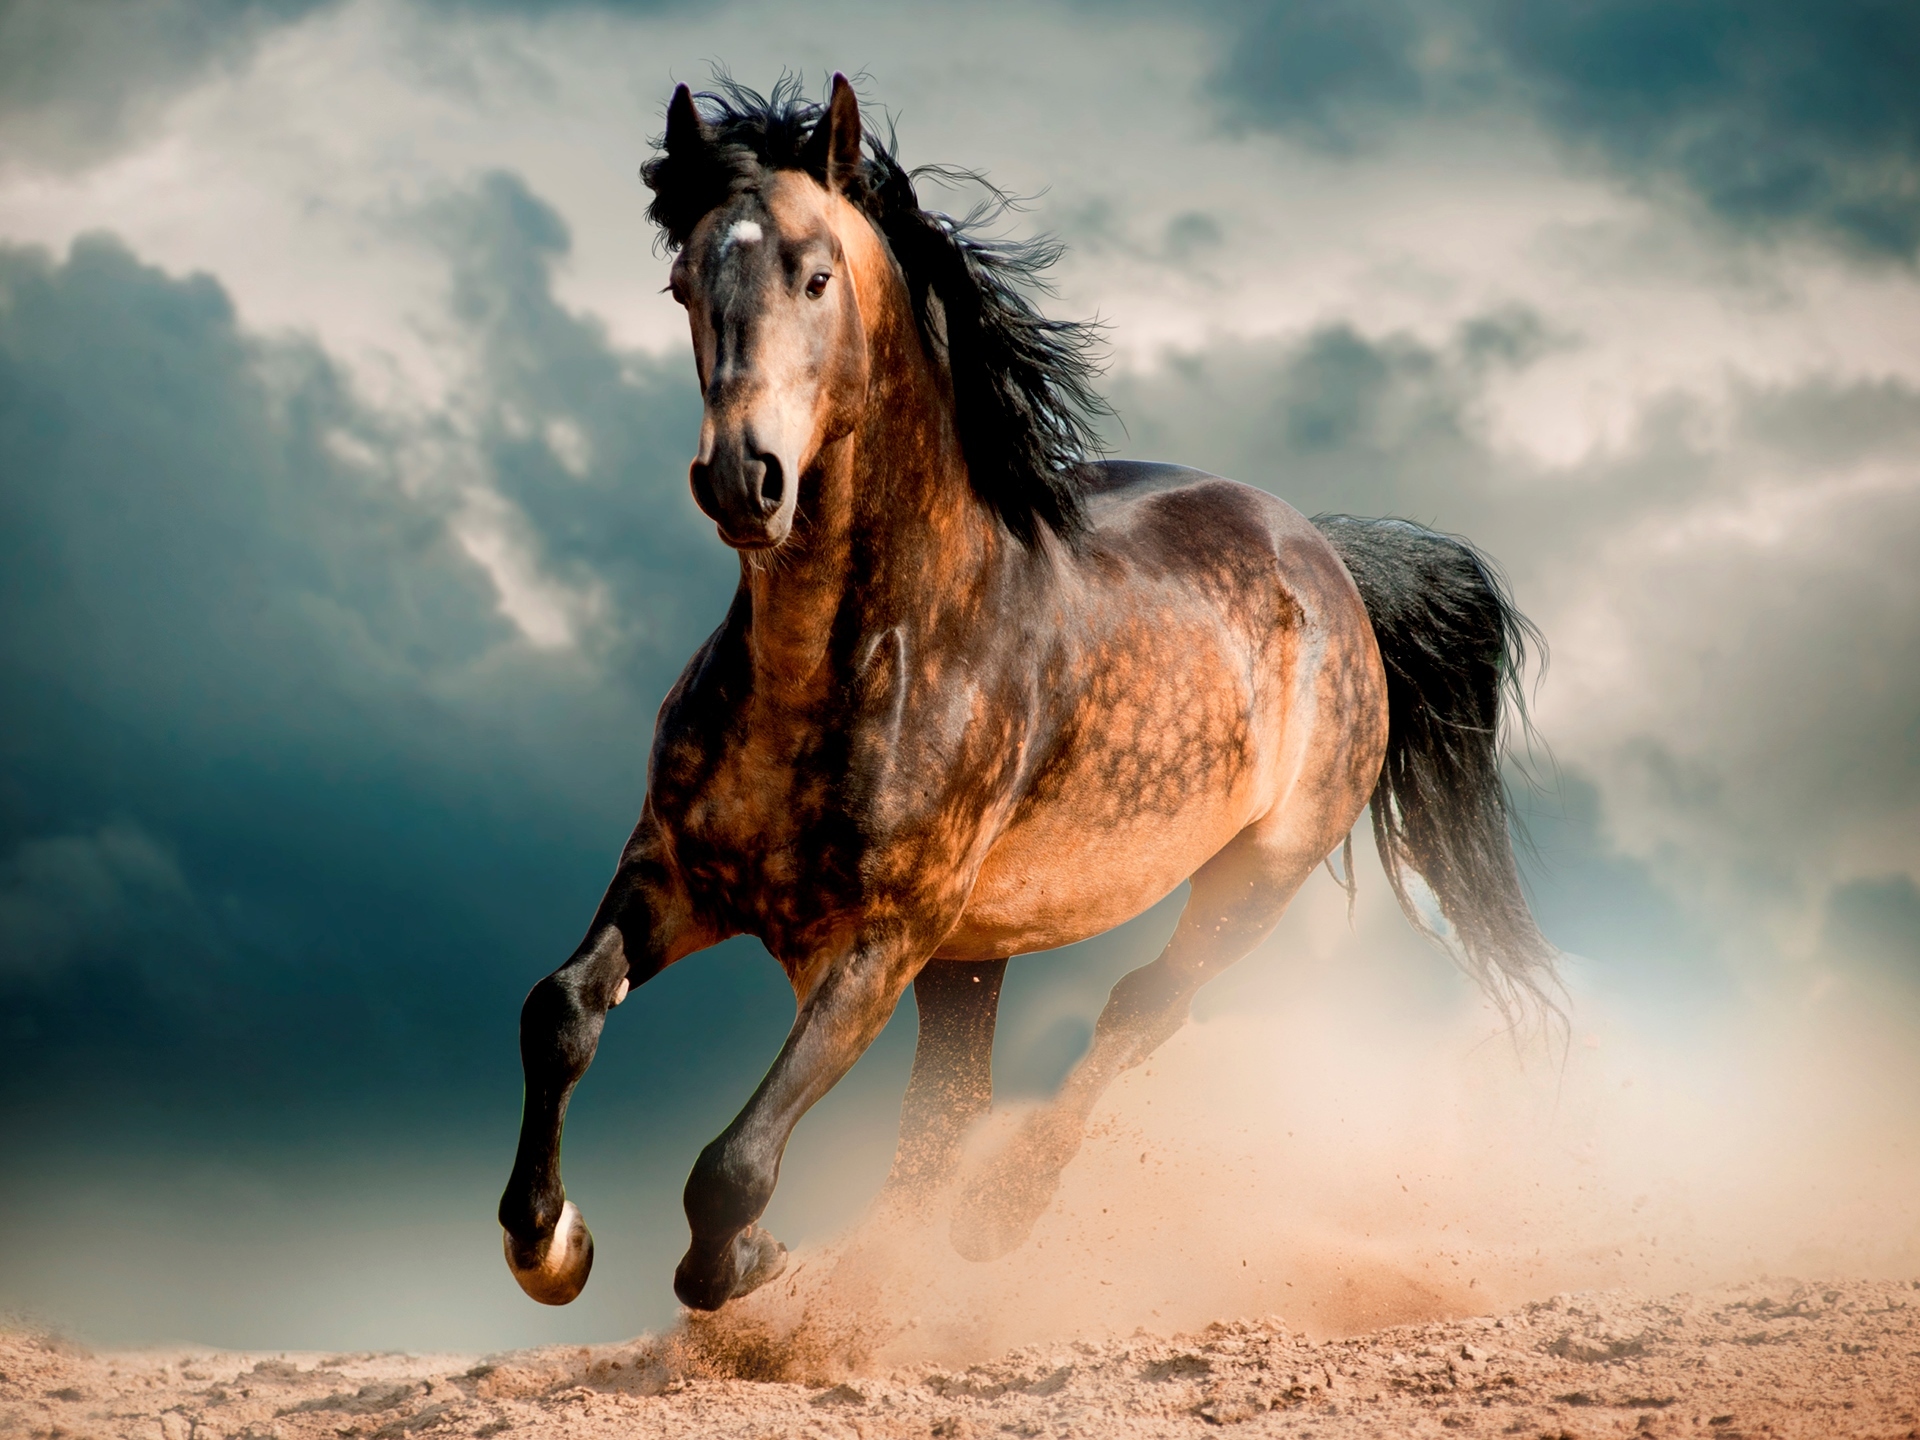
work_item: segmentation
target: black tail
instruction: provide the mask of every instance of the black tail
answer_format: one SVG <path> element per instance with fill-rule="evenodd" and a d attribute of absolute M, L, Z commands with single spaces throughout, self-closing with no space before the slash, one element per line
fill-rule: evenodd
<path fill-rule="evenodd" d="M 1552 1012 L 1557 950 L 1542 936 L 1522 892 L 1509 831 L 1509 802 L 1500 771 L 1504 697 L 1510 695 L 1524 721 L 1521 682 L 1529 641 L 1545 653 L 1541 635 L 1514 605 L 1497 568 L 1467 542 L 1401 520 L 1325 515 L 1313 519 L 1347 565 L 1368 611 L 1385 667 L 1390 707 L 1386 757 L 1372 801 L 1372 822 L 1384 870 L 1410 923 L 1449 950 L 1509 1016 L 1534 1004 Z M 1422 913 L 1407 890 L 1408 869 L 1424 878 L 1453 934 L 1444 936 Z"/>

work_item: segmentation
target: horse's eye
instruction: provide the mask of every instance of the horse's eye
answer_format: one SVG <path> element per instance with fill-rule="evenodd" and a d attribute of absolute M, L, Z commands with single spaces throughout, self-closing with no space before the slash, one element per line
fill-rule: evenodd
<path fill-rule="evenodd" d="M 822 271 L 814 274 L 807 283 L 806 292 L 809 298 L 818 299 L 824 292 L 831 278 L 830 272 Z"/>

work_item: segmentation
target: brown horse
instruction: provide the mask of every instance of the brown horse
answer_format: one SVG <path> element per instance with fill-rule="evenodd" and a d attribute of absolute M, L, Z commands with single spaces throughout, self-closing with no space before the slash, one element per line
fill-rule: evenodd
<path fill-rule="evenodd" d="M 1309 520 L 1266 492 L 1181 467 L 1091 462 L 1089 333 L 1040 317 L 1018 289 L 1055 252 L 981 241 L 973 226 L 925 212 L 886 144 L 865 137 L 853 89 L 836 75 L 827 106 L 805 105 L 791 89 L 673 95 L 661 152 L 643 171 L 675 262 L 670 289 L 687 311 L 705 406 L 691 488 L 742 564 L 731 611 L 681 675 L 660 713 L 642 814 L 583 942 L 526 1000 L 520 1028 L 526 1088 L 518 1155 L 499 1210 L 510 1268 L 535 1299 L 564 1304 L 586 1283 L 593 1245 L 558 1173 L 563 1114 L 613 1005 L 672 962 L 737 933 L 757 935 L 791 978 L 799 1009 L 790 1035 L 744 1111 L 699 1157 L 684 1191 L 692 1241 L 674 1282 L 686 1305 L 711 1310 L 778 1274 L 786 1251 L 759 1227 L 793 1126 L 858 1060 L 914 984 L 921 1027 L 891 1187 L 920 1193 L 953 1180 L 964 1130 L 988 1106 L 995 1007 L 1007 957 L 1069 944 L 1118 925 L 1189 880 L 1192 894 L 1165 953 L 1116 984 L 1087 1053 L 1054 1099 L 959 1187 L 951 1238 L 965 1256 L 988 1259 L 1019 1245 L 1049 1201 L 1098 1095 L 1181 1026 L 1196 990 L 1266 937 L 1305 878 L 1344 841 L 1370 798 L 1383 861 L 1410 919 L 1409 869 L 1432 889 L 1453 951 L 1502 1003 L 1540 991 L 1554 960 L 1518 889 L 1498 766 L 1502 687 L 1514 683 L 1528 628 L 1471 547 L 1400 521 Z"/>

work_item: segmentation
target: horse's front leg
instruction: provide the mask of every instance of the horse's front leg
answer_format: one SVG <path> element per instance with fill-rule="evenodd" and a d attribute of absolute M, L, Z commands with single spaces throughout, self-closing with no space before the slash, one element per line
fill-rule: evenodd
<path fill-rule="evenodd" d="M 657 858 L 662 852 L 649 812 L 641 821 L 585 939 L 561 967 L 535 985 L 522 1006 L 519 1042 L 525 1080 L 522 1122 L 514 1165 L 498 1208 L 508 1266 L 527 1295 L 548 1305 L 567 1304 L 584 1288 L 593 1260 L 593 1242 L 576 1206 L 566 1198 L 560 1170 L 561 1137 L 569 1097 L 594 1057 L 608 1010 L 671 963 L 714 939 L 694 925 L 675 871 Z"/>
<path fill-rule="evenodd" d="M 751 1099 L 727 1129 L 703 1150 L 688 1179 L 683 1198 L 691 1232 L 690 1247 L 676 1270 L 674 1291 L 688 1307 L 709 1312 L 773 1279 L 785 1267 L 785 1249 L 755 1224 L 771 1200 L 787 1140 L 803 1114 L 848 1072 L 885 1026 L 926 952 L 891 941 L 862 944 L 828 963 L 806 997 L 780 1053 Z"/>

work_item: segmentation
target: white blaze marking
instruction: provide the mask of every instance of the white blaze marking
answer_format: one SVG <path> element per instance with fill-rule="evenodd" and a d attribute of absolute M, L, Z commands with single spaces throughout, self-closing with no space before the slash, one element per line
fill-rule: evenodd
<path fill-rule="evenodd" d="M 753 220 L 744 219 L 735 222 L 728 231 L 723 240 L 723 250 L 737 244 L 744 245 L 756 243 L 764 237 L 761 226 Z"/>

